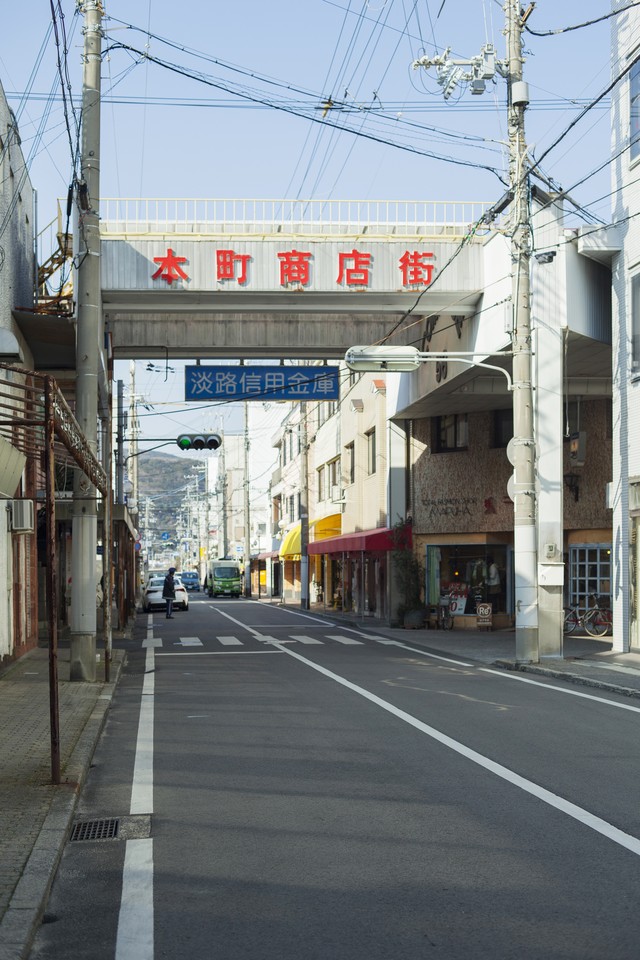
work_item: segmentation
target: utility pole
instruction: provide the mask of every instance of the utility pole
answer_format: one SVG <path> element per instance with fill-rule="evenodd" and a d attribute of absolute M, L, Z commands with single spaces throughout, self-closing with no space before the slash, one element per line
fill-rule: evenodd
<path fill-rule="evenodd" d="M 251 597 L 251 544 L 250 521 L 250 483 L 249 460 L 249 416 L 248 412 L 249 408 L 248 401 L 244 400 L 244 405 L 244 557 L 245 561 L 244 566 L 244 593 L 246 597 Z"/>
<path fill-rule="evenodd" d="M 534 412 L 532 376 L 531 294 L 530 289 L 531 237 L 529 178 L 524 116 L 529 101 L 528 86 L 523 80 L 522 32 L 524 23 L 532 8 L 521 15 L 520 0 L 507 0 L 505 7 L 508 51 L 508 118 L 512 225 L 511 255 L 512 259 L 513 357 L 514 470 L 514 535 L 516 626 L 516 661 L 526 662 L 539 660 L 537 559 Z"/>
<path fill-rule="evenodd" d="M 310 608 L 309 598 L 309 567 L 308 554 L 309 532 L 309 510 L 308 471 L 308 440 L 307 405 L 304 400 L 300 405 L 300 414 L 301 418 L 299 438 L 301 443 L 300 458 L 300 545 L 301 569 L 301 607 L 304 611 Z"/>
<path fill-rule="evenodd" d="M 524 117 L 529 100 L 528 86 L 523 80 L 522 34 L 524 25 L 536 4 L 532 3 L 521 13 L 520 0 L 505 0 L 507 61 L 497 60 L 493 44 L 487 43 L 482 47 L 480 55 L 466 60 L 451 60 L 448 49 L 440 56 L 424 57 L 413 63 L 414 68 L 436 66 L 438 80 L 446 100 L 460 81 L 469 82 L 472 94 L 483 94 L 486 84 L 497 73 L 507 79 L 508 91 L 509 166 L 511 225 L 512 293 L 513 410 L 514 426 L 513 451 L 514 475 L 514 541 L 516 629 L 516 661 L 524 662 L 539 661 L 537 547 L 537 520 L 534 421 L 534 401 L 532 377 L 531 297 L 530 290 L 531 236 L 528 165 Z"/>
<path fill-rule="evenodd" d="M 80 0 L 78 5 L 84 16 L 84 29 L 81 167 L 81 180 L 77 187 L 80 247 L 77 286 L 76 379 L 76 418 L 93 453 L 97 452 L 98 382 L 101 335 L 99 203 L 100 143 L 100 126 L 102 7 L 99 0 Z M 72 525 L 72 572 L 70 658 L 70 679 L 80 681 L 94 681 L 96 677 L 96 606 L 97 490 L 86 476 L 78 469 L 75 474 Z"/>

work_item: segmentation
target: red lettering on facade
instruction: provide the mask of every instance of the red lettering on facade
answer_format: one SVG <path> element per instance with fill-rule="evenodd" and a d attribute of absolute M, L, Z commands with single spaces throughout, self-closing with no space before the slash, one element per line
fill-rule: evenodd
<path fill-rule="evenodd" d="M 372 257 L 371 253 L 363 253 L 355 249 L 350 253 L 339 253 L 339 274 L 336 282 L 339 284 L 346 283 L 347 286 L 368 286 L 370 277 L 369 269 L 371 265 Z"/>
<path fill-rule="evenodd" d="M 247 280 L 247 264 L 251 258 L 249 254 L 237 254 L 232 250 L 216 250 L 216 274 L 217 280 L 237 280 L 237 284 L 244 284 Z M 236 264 L 240 264 L 239 276 L 236 277 Z"/>
<path fill-rule="evenodd" d="M 283 286 L 288 283 L 304 285 L 309 284 L 311 253 L 293 250 L 276 254 L 280 260 L 280 285 Z"/>
<path fill-rule="evenodd" d="M 185 257 L 177 257 L 170 247 L 164 257 L 154 257 L 154 263 L 160 264 L 158 270 L 152 275 L 152 279 L 156 279 L 160 277 L 170 284 L 175 280 L 180 279 L 189 280 L 188 276 L 179 265 L 187 262 Z"/>
<path fill-rule="evenodd" d="M 403 286 L 423 285 L 428 285 L 432 282 L 433 272 L 435 268 L 434 264 L 427 261 L 434 257 L 434 253 L 415 251 L 406 251 L 400 259 L 399 264 L 402 275 L 402 282 Z"/>

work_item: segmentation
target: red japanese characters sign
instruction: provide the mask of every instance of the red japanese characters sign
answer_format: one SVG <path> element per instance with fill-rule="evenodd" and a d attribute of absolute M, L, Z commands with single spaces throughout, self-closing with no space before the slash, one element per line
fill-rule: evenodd
<path fill-rule="evenodd" d="M 355 249 L 338 253 L 336 285 L 346 287 L 371 288 L 375 267 L 373 253 Z M 428 287 L 433 281 L 435 269 L 435 253 L 418 250 L 406 250 L 396 262 L 398 285 L 405 288 Z M 314 256 L 310 251 L 291 250 L 276 252 L 278 262 L 280 287 L 310 287 L 313 283 L 313 270 Z M 219 283 L 243 286 L 251 285 L 250 267 L 255 257 L 248 253 L 239 253 L 229 248 L 215 250 L 215 279 Z M 176 255 L 169 247 L 165 255 L 152 258 L 159 267 L 152 275 L 153 280 L 161 279 L 170 285 L 175 281 L 191 279 L 181 265 L 187 263 L 187 258 Z"/>

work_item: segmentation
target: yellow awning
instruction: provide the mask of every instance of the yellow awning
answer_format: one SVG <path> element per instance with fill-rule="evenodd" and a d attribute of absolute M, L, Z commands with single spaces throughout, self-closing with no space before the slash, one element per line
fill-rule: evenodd
<path fill-rule="evenodd" d="M 314 530 L 314 540 L 317 541 L 340 534 L 342 532 L 341 525 L 341 514 L 334 514 L 315 520 L 311 525 Z"/>
<path fill-rule="evenodd" d="M 301 525 L 299 522 L 285 534 L 279 549 L 279 557 L 292 559 L 300 556 L 301 530 Z"/>
<path fill-rule="evenodd" d="M 335 514 L 309 522 L 309 530 L 314 529 L 314 540 L 321 540 L 341 533 L 341 514 Z M 298 523 L 285 533 L 279 551 L 279 557 L 293 559 L 299 559 L 301 548 L 301 524 Z"/>

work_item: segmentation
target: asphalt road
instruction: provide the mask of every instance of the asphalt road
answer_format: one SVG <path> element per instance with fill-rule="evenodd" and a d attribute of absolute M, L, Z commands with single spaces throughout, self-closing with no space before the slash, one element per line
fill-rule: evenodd
<path fill-rule="evenodd" d="M 137 960 L 172 958 L 240 960 L 377 960 L 543 958 L 630 960 L 639 954 L 640 760 L 639 707 L 616 695 L 555 684 L 435 655 L 415 646 L 332 623 L 330 619 L 248 601 L 214 600 L 195 594 L 188 614 L 142 616 L 81 804 L 81 820 L 120 818 L 120 833 L 114 840 L 69 842 L 32 957 Z"/>

